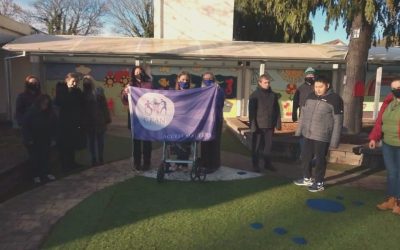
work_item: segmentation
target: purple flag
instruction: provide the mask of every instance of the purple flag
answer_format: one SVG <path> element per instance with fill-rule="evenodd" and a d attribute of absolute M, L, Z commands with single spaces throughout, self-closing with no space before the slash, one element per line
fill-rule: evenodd
<path fill-rule="evenodd" d="M 172 141 L 176 142 L 191 141 L 206 141 L 214 139 L 215 134 L 214 129 L 217 105 L 221 101 L 218 92 L 218 86 L 209 86 L 211 87 L 198 88 L 183 90 L 159 90 L 130 87 L 129 103 L 131 118 L 132 130 L 131 128 L 133 138 L 142 140 L 155 141 Z"/>

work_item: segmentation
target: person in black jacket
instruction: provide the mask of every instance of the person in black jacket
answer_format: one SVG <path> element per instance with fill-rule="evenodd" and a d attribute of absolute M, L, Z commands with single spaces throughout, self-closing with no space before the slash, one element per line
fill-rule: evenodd
<path fill-rule="evenodd" d="M 215 138 L 210 141 L 205 141 L 201 142 L 201 158 L 202 164 L 206 169 L 208 174 L 216 171 L 220 167 L 221 163 L 220 156 L 220 151 L 221 138 L 223 123 L 223 111 L 225 95 L 223 90 L 219 86 L 218 91 L 218 100 L 216 109 L 215 120 Z M 214 74 L 211 72 L 205 72 L 202 76 L 202 87 L 206 87 L 211 86 L 219 83 L 216 83 Z"/>
<path fill-rule="evenodd" d="M 270 81 L 267 76 L 264 74 L 259 77 L 258 84 L 258 88 L 250 95 L 249 102 L 249 117 L 250 127 L 252 134 L 252 162 L 254 170 L 258 172 L 260 171 L 259 166 L 259 154 L 262 152 L 265 168 L 272 171 L 276 171 L 276 170 L 271 163 L 270 159 L 270 155 L 272 143 L 272 137 L 274 132 L 274 128 L 281 129 L 281 120 L 280 109 L 278 101 L 279 98 L 277 94 L 273 92 L 270 86 Z"/>
<path fill-rule="evenodd" d="M 140 140 L 133 138 L 133 150 L 134 168 L 137 170 L 147 170 L 150 168 L 151 164 L 152 142 L 148 141 Z M 131 75 L 131 81 L 125 88 L 121 94 L 121 100 L 124 105 L 129 105 L 128 98 L 128 87 L 131 86 L 141 88 L 152 89 L 153 87 L 152 81 L 152 77 L 147 74 L 143 68 L 139 66 L 135 66 L 132 70 Z M 128 112 L 128 129 L 131 129 L 131 119 L 129 109 Z M 141 165 L 142 159 L 143 154 L 143 166 Z"/>
<path fill-rule="evenodd" d="M 41 90 L 39 78 L 33 75 L 28 75 L 25 79 L 25 90 L 17 96 L 16 103 L 16 119 L 19 126 L 23 126 L 22 125 L 24 118 L 24 116 L 29 109 L 37 98 L 41 95 Z"/>
<path fill-rule="evenodd" d="M 301 113 L 301 107 L 304 106 L 305 102 L 307 98 L 314 90 L 315 73 L 315 71 L 312 67 L 308 67 L 305 71 L 304 73 L 305 75 L 304 82 L 296 91 L 293 98 L 292 120 L 295 123 L 298 119 L 298 109 Z"/>
<path fill-rule="evenodd" d="M 22 130 L 23 140 L 28 150 L 31 165 L 32 169 L 34 182 L 37 183 L 48 180 L 54 180 L 55 178 L 49 171 L 49 159 L 51 142 L 55 135 L 56 125 L 56 116 L 52 109 L 51 98 L 47 95 L 40 95 L 25 114 L 22 124 Z"/>
<path fill-rule="evenodd" d="M 102 165 L 104 162 L 103 154 L 104 150 L 104 143 L 105 133 L 107 128 L 107 124 L 111 122 L 110 114 L 107 106 L 106 99 L 104 93 L 104 89 L 100 87 L 95 88 L 93 76 L 88 75 L 83 76 L 83 96 L 84 100 L 83 113 L 82 126 L 88 138 L 89 146 L 89 150 L 91 155 L 92 167 L 98 164 Z"/>
<path fill-rule="evenodd" d="M 68 73 L 64 83 L 57 84 L 55 103 L 59 108 L 58 143 L 61 164 L 64 170 L 68 170 L 79 166 L 75 161 L 75 150 L 82 149 L 86 146 L 86 137 L 81 127 L 82 125 L 82 116 L 83 98 L 82 91 L 78 88 L 79 78 L 78 74 L 74 73 Z"/>

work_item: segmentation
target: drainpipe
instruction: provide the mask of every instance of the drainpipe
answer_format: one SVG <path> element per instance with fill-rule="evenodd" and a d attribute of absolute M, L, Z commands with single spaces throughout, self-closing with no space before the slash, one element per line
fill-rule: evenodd
<path fill-rule="evenodd" d="M 11 95 L 12 97 L 11 88 L 11 75 L 12 71 L 11 66 L 11 59 L 17 58 L 24 57 L 26 56 L 26 52 L 24 50 L 21 55 L 19 55 L 7 57 L 4 58 L 5 74 L 6 91 L 7 95 L 7 119 L 10 121 L 12 121 L 12 100 Z"/>

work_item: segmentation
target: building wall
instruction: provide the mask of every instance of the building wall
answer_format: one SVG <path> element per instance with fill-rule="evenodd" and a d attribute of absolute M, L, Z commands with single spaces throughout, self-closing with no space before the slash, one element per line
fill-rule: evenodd
<path fill-rule="evenodd" d="M 154 3 L 155 38 L 180 39 L 207 40 L 219 40 L 232 41 L 234 4 L 234 0 L 222 0 L 218 1 L 212 0 L 204 0 L 200 1 L 196 0 L 155 0 Z"/>
<path fill-rule="evenodd" d="M 25 57 L 11 59 L 10 77 L 11 97 L 11 113 L 13 121 L 14 126 L 16 126 L 15 117 L 15 107 L 16 99 L 18 94 L 24 91 L 24 85 L 25 77 L 30 74 L 35 74 L 41 76 L 37 74 L 39 71 L 38 69 L 39 65 L 31 63 L 29 56 Z"/>

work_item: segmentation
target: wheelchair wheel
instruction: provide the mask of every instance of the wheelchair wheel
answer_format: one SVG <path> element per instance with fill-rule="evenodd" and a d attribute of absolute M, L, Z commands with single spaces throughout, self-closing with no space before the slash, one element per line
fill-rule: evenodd
<path fill-rule="evenodd" d="M 205 181 L 206 177 L 206 170 L 205 168 L 200 166 L 199 161 L 200 160 L 196 160 L 193 164 L 192 169 L 190 173 L 190 177 L 192 181 L 196 181 L 197 180 L 203 182 Z"/>
<path fill-rule="evenodd" d="M 162 163 L 159 167 L 157 171 L 157 181 L 159 182 L 163 182 L 164 180 L 165 172 L 164 163 Z"/>

